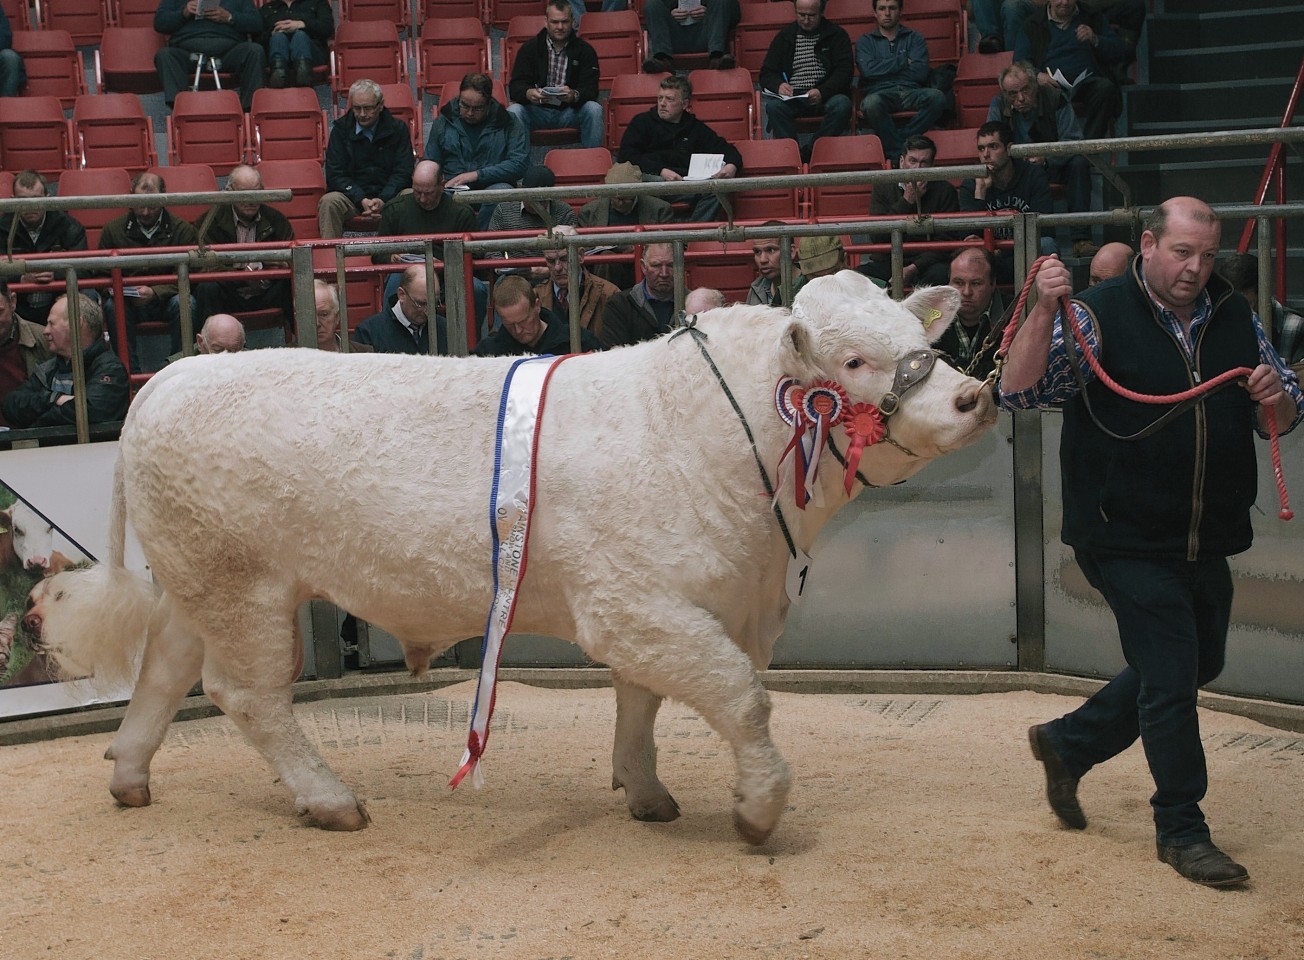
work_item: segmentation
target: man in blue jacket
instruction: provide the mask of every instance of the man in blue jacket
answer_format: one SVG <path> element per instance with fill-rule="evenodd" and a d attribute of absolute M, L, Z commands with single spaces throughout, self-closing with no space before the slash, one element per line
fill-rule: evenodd
<path fill-rule="evenodd" d="M 860 36 L 856 46 L 856 61 L 861 77 L 861 90 L 865 95 L 860 105 L 866 120 L 880 139 L 886 157 L 899 156 L 903 141 L 931 130 L 945 109 L 945 96 L 941 91 L 928 86 L 929 56 L 923 35 L 899 23 L 904 0 L 874 0 L 877 28 Z M 915 115 L 898 131 L 891 115 L 900 111 L 915 111 Z"/>
<path fill-rule="evenodd" d="M 458 96 L 440 107 L 427 139 L 424 158 L 438 163 L 444 174 L 446 188 L 452 190 L 510 189 L 522 178 L 529 164 L 529 136 L 521 122 L 493 98 L 492 78 L 482 73 L 470 73 L 462 78 Z M 496 204 L 481 204 L 477 222 L 485 230 Z"/>
<path fill-rule="evenodd" d="M 324 168 L 327 191 L 319 201 L 318 216 L 321 237 L 328 239 L 342 237 L 344 221 L 359 215 L 378 219 L 385 204 L 411 186 L 415 162 L 407 125 L 393 116 L 384 106 L 383 91 L 373 80 L 361 79 L 353 83 L 349 92 L 349 110 L 333 123 L 326 150 Z"/>
<path fill-rule="evenodd" d="M 264 85 L 265 52 L 260 43 L 250 40 L 250 36 L 259 37 L 263 28 L 261 15 L 250 0 L 206 0 L 203 12 L 198 11 L 200 0 L 162 0 L 154 16 L 154 31 L 170 36 L 169 43 L 155 54 L 155 64 L 163 84 L 166 105 L 171 108 L 178 92 L 189 87 L 195 68 L 192 54 L 220 58 L 222 70 L 237 77 L 242 108 L 248 112 L 253 92 Z"/>

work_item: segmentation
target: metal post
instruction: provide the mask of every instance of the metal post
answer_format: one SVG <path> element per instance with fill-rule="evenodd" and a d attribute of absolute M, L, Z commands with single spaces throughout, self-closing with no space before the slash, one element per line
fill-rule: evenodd
<path fill-rule="evenodd" d="M 468 318 L 474 314 L 467 309 L 469 303 L 466 271 L 461 269 L 465 256 L 465 241 L 460 238 L 447 240 L 444 245 L 445 280 L 444 295 L 449 351 L 452 356 L 466 356 L 468 352 Z M 458 265 L 458 268 L 447 268 L 450 263 Z M 492 304 L 487 308 L 492 310 Z"/>
<path fill-rule="evenodd" d="M 1045 670 L 1045 631 L 1044 518 L 1042 462 L 1043 458 L 1042 416 L 1038 410 L 1020 410 L 1013 413 L 1013 476 L 1016 569 L 1015 573 L 1017 664 L 1018 670 L 1039 672 Z"/>
<path fill-rule="evenodd" d="M 191 306 L 189 271 L 188 263 L 178 263 L 177 273 L 179 305 L 180 311 L 180 331 L 182 354 L 186 357 L 193 356 L 195 351 L 195 329 Z"/>
<path fill-rule="evenodd" d="M 292 286 L 295 334 L 298 346 L 318 345 L 316 333 L 316 311 L 312 248 L 299 246 L 291 249 Z M 347 314 L 341 302 L 340 321 L 344 334 L 341 338 L 344 344 L 342 349 L 347 350 Z"/>
<path fill-rule="evenodd" d="M 80 294 L 77 285 L 76 270 L 70 268 L 65 273 L 66 311 L 70 334 L 71 360 L 74 387 L 73 398 L 77 444 L 89 443 L 89 414 L 86 397 L 86 374 L 83 351 L 89 345 L 82 342 Z"/>
<path fill-rule="evenodd" d="M 676 239 L 673 243 L 674 269 L 674 305 L 672 317 L 678 317 L 683 310 L 686 296 L 684 245 L 684 241 Z"/>

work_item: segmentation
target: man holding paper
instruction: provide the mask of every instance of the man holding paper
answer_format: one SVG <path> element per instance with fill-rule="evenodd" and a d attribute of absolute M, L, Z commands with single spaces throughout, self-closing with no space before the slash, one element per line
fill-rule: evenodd
<path fill-rule="evenodd" d="M 507 109 L 527 129 L 576 127 L 580 128 L 582 148 L 602 146 L 604 133 L 603 110 L 599 100 L 599 62 L 595 49 L 576 35 L 574 15 L 568 0 L 548 0 L 545 10 L 545 26 L 536 36 L 523 44 L 513 61 L 509 86 L 510 104 Z"/>
<path fill-rule="evenodd" d="M 697 179 L 723 179 L 735 177 L 742 171 L 742 157 L 734 146 L 687 110 L 691 100 L 691 85 L 685 76 L 669 75 L 660 82 L 656 106 L 632 119 L 622 138 L 617 161 L 631 162 L 641 169 L 645 181 Z M 717 219 L 719 200 L 713 193 L 683 196 L 694 204 L 690 219 L 694 222 L 709 222 Z M 714 171 L 698 177 L 694 167 Z M 664 197 L 672 203 L 682 198 Z"/>
<path fill-rule="evenodd" d="M 1036 11 L 1028 20 L 1023 34 L 1015 48 L 1014 61 L 1029 61 L 1039 70 L 1038 81 L 1043 86 L 1057 85 L 1063 89 L 1065 98 L 1082 106 L 1085 139 L 1102 139 L 1109 136 L 1109 126 L 1122 110 L 1121 91 L 1111 75 L 1110 65 L 1124 63 L 1127 55 L 1125 45 L 1102 15 L 1081 9 L 1077 0 L 1048 0 L 1045 11 Z"/>
<path fill-rule="evenodd" d="M 778 32 L 770 45 L 760 71 L 760 86 L 763 94 L 767 130 L 774 139 L 798 139 L 796 122 L 799 117 L 823 117 L 818 130 L 802 150 L 803 160 L 808 160 L 815 141 L 825 135 L 838 135 L 848 131 L 852 108 L 849 92 L 853 69 L 853 58 L 850 37 L 842 27 L 823 18 L 824 0 L 794 0 L 795 21 Z"/>

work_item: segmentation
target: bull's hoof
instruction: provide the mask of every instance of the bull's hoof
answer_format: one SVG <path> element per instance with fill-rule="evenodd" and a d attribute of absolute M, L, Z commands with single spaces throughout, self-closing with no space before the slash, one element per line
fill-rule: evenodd
<path fill-rule="evenodd" d="M 666 793 L 660 801 L 652 805 L 630 806 L 630 813 L 634 819 L 644 822 L 672 822 L 680 817 L 680 807 L 670 794 Z"/>
<path fill-rule="evenodd" d="M 371 820 L 362 801 L 354 801 L 354 805 L 350 807 L 312 809 L 304 808 L 298 811 L 299 816 L 307 825 L 330 831 L 357 831 L 369 825 Z"/>
<path fill-rule="evenodd" d="M 151 796 L 148 784 L 143 785 L 123 786 L 110 785 L 110 792 L 120 805 L 126 807 L 144 807 L 151 804 Z"/>
<path fill-rule="evenodd" d="M 735 810 L 734 817 L 734 824 L 738 833 L 744 841 L 753 846 L 759 846 L 767 840 L 773 829 L 773 825 L 763 828 L 747 820 Z"/>

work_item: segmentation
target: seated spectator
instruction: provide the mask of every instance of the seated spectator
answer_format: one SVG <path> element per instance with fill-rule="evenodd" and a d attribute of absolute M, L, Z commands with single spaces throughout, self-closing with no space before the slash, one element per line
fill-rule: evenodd
<path fill-rule="evenodd" d="M 759 238 L 752 241 L 752 251 L 758 277 L 750 285 L 746 300 L 747 304 L 761 304 L 777 307 L 783 305 L 782 288 L 782 247 L 779 238 Z M 794 260 L 797 248 L 795 241 L 791 249 Z"/>
<path fill-rule="evenodd" d="M 981 381 L 994 369 L 995 354 L 1000 344 L 1002 306 L 994 278 L 995 260 L 990 251 L 980 248 L 967 248 L 959 251 L 950 263 L 949 284 L 960 292 L 961 302 L 956 318 L 934 345 L 955 360 L 958 368 Z"/>
<path fill-rule="evenodd" d="M 211 355 L 240 352 L 244 350 L 246 341 L 246 333 L 243 324 L 235 317 L 229 314 L 219 313 L 207 317 L 195 340 L 195 355 Z M 176 363 L 185 355 L 178 351 L 167 358 L 166 364 Z"/>
<path fill-rule="evenodd" d="M 960 210 L 965 211 L 1009 211 L 1051 213 L 1052 201 L 1045 171 L 1038 165 L 1009 156 L 1009 147 L 1013 135 L 1008 123 L 993 121 L 984 124 L 977 130 L 976 139 L 980 161 L 989 171 L 986 177 L 966 179 L 962 184 L 960 192 Z M 1013 283 L 1014 257 L 1011 249 L 1003 249 L 997 253 L 997 282 L 1005 284 Z M 997 226 L 992 229 L 997 239 L 1010 239 L 1013 235 L 1012 226 Z M 1048 237 L 1042 237 L 1040 242 L 1042 255 L 1056 253 L 1054 241 Z M 969 239 L 979 239 L 975 233 Z"/>
<path fill-rule="evenodd" d="M 18 225 L 15 231 L 13 223 L 14 213 L 0 217 L 0 243 L 7 244 L 7 252 L 18 259 L 34 254 L 87 250 L 87 240 L 84 226 L 69 214 L 59 210 L 34 210 L 18 214 Z M 22 275 L 20 279 L 23 283 L 51 284 L 49 289 L 20 294 L 17 306 L 21 314 L 33 323 L 44 324 L 54 299 L 62 288 L 62 276 L 48 270 L 37 269 Z M 49 196 L 47 181 L 42 175 L 32 170 L 24 170 L 14 178 L 13 197 L 19 200 Z"/>
<path fill-rule="evenodd" d="M 162 205 L 133 207 L 125 214 L 112 220 L 104 227 L 99 240 L 100 249 L 125 251 L 162 248 L 193 247 L 197 242 L 197 232 L 192 224 L 174 215 Z M 122 289 L 125 308 L 129 359 L 133 373 L 141 370 L 136 344 L 136 327 L 142 323 L 166 323 L 171 337 L 171 353 L 181 351 L 181 303 L 177 284 L 173 281 L 150 285 L 124 284 Z M 156 173 L 146 172 L 135 177 L 131 193 L 138 195 L 157 195 L 166 193 L 164 179 Z M 157 267 L 141 267 L 123 270 L 124 278 L 168 272 Z M 105 318 L 111 324 L 114 316 L 114 301 L 110 296 L 105 303 Z M 196 316 L 197 304 L 193 295 L 189 300 L 191 316 Z"/>
<path fill-rule="evenodd" d="M 217 5 L 206 8 L 202 16 L 197 16 L 198 0 L 161 0 L 154 17 L 154 30 L 169 37 L 168 43 L 155 54 L 154 61 L 162 82 L 166 107 L 173 107 L 176 94 L 191 85 L 196 65 L 195 56 L 219 58 L 222 70 L 237 78 L 242 109 L 247 112 L 250 108 L 253 92 L 263 86 L 266 58 L 262 45 L 249 37 L 261 37 L 264 22 L 251 0 L 220 0 Z"/>
<path fill-rule="evenodd" d="M 507 110 L 519 120 L 527 133 L 536 128 L 545 129 L 576 127 L 580 128 L 582 148 L 601 147 L 604 136 L 604 114 L 599 98 L 599 60 L 594 48 L 576 35 L 577 22 L 568 0 L 548 0 L 545 9 L 545 25 L 536 36 L 523 44 L 513 62 L 508 92 L 512 101 Z"/>
<path fill-rule="evenodd" d="M 867 122 L 881 141 L 885 156 L 891 157 L 899 154 L 904 141 L 931 130 L 946 108 L 946 98 L 942 91 L 928 85 L 930 69 L 927 46 L 923 35 L 900 24 L 903 0 L 874 0 L 874 10 L 877 21 L 875 29 L 862 35 L 856 43 L 856 62 L 860 72 L 861 109 Z M 901 111 L 915 111 L 914 115 L 898 130 L 891 114 Z"/>
<path fill-rule="evenodd" d="M 895 186 L 887 185 L 876 186 L 871 192 L 869 211 L 871 217 L 913 217 L 955 212 L 960 209 L 958 196 L 950 181 L 904 181 Z M 945 284 L 949 272 L 948 256 L 941 252 L 912 253 L 908 248 L 904 253 L 903 286 Z M 902 170 L 932 168 L 936 154 L 936 145 L 930 138 L 920 135 L 906 140 L 896 166 Z M 856 270 L 885 286 L 892 278 L 892 256 L 887 253 L 870 254 Z M 949 239 L 951 235 L 940 233 L 923 239 Z"/>
<path fill-rule="evenodd" d="M 823 136 L 835 136 L 848 132 L 852 109 L 850 91 L 854 62 L 850 38 L 845 29 L 822 16 L 826 0 L 794 0 L 795 22 L 779 30 L 771 42 L 759 74 L 760 89 L 789 99 L 762 96 L 766 126 L 772 138 L 799 140 L 796 120 L 803 117 L 820 117 L 822 122 L 816 132 L 801 148 L 802 160 L 809 161 L 814 142 Z"/>
<path fill-rule="evenodd" d="M 1045 86 L 1055 86 L 1082 109 L 1084 132 L 1086 139 L 1101 139 L 1110 136 L 1110 126 L 1122 111 L 1122 98 L 1119 86 L 1114 77 L 1114 68 L 1126 60 L 1126 49 L 1103 15 L 1079 8 L 1078 0 L 1048 0 L 1045 11 L 1037 10 L 1025 21 L 1024 35 L 1014 49 L 1014 60 L 1030 62 L 1038 72 L 1038 82 Z"/>
<path fill-rule="evenodd" d="M 1119 242 L 1111 242 L 1103 245 L 1092 258 L 1089 268 L 1089 285 L 1093 286 L 1105 280 L 1124 274 L 1128 269 L 1136 253 L 1129 245 Z"/>
<path fill-rule="evenodd" d="M 348 100 L 350 109 L 332 124 L 324 160 L 326 191 L 319 202 L 318 215 L 321 237 L 326 239 L 341 238 L 345 221 L 359 215 L 379 219 L 385 205 L 411 186 L 414 161 L 408 127 L 384 106 L 383 92 L 377 82 L 361 78 L 351 85 Z"/>
<path fill-rule="evenodd" d="M 592 200 L 581 207 L 578 213 L 579 226 L 587 227 L 610 227 L 617 228 L 669 222 L 674 218 L 671 205 L 660 197 L 646 196 L 621 196 Z M 634 284 L 634 264 L 606 263 L 591 267 L 593 273 L 611 282 L 619 289 L 627 289 Z M 634 163 L 614 163 L 604 178 L 605 184 L 629 184 L 642 182 L 642 173 Z M 633 248 L 629 246 L 617 246 L 609 252 L 629 253 Z"/>
<path fill-rule="evenodd" d="M 794 284 L 794 293 L 808 282 L 818 277 L 828 276 L 848 268 L 845 253 L 840 237 L 835 236 L 803 236 L 798 240 L 798 259 L 801 275 Z"/>
<path fill-rule="evenodd" d="M 0 280 L 0 397 L 4 396 L 21 385 L 36 372 L 37 368 L 51 356 L 44 328 L 19 316 L 16 309 L 17 300 L 5 281 Z M 4 419 L 0 414 L 0 426 L 10 426 Z"/>
<path fill-rule="evenodd" d="M 414 264 L 404 269 L 396 297 L 388 300 L 386 309 L 363 320 L 354 333 L 356 342 L 379 353 L 430 354 L 426 268 L 425 264 Z M 435 314 L 436 353 L 448 355 L 448 346 L 445 317 Z M 438 279 L 436 275 L 433 297 L 437 303 L 439 295 Z"/>
<path fill-rule="evenodd" d="M 67 296 L 60 296 L 53 302 L 44 333 L 51 354 L 21 386 L 5 395 L 0 406 L 5 422 L 15 428 L 69 425 L 76 423 L 72 362 L 72 331 L 69 320 Z M 78 294 L 79 334 L 83 362 L 88 422 L 92 424 L 122 420 L 129 403 L 128 373 L 105 340 L 103 315 L 97 302 L 85 294 Z"/>
<path fill-rule="evenodd" d="M 0 97 L 11 97 L 18 96 L 26 80 L 25 65 L 20 55 L 12 49 L 12 29 L 4 10 L 0 7 Z"/>
<path fill-rule="evenodd" d="M 693 315 L 725 306 L 726 302 L 724 294 L 717 289 L 705 287 L 699 287 L 692 290 L 686 295 L 684 310 L 686 315 Z"/>
<path fill-rule="evenodd" d="M 602 343 L 608 347 L 631 344 L 655 338 L 671 330 L 676 319 L 674 297 L 675 282 L 673 245 L 666 243 L 653 243 L 645 246 L 641 263 L 644 277 L 641 282 L 611 298 L 605 311 L 602 329 Z"/>
<path fill-rule="evenodd" d="M 741 156 L 735 147 L 687 110 L 691 102 L 692 87 L 686 77 L 671 74 L 660 82 L 656 105 L 645 112 L 634 116 L 622 137 L 617 160 L 632 162 L 641 169 L 644 181 L 684 181 L 694 154 L 722 155 L 725 163 L 710 179 L 732 178 L 741 174 L 743 167 Z M 695 222 L 708 222 L 718 218 L 719 200 L 714 194 L 705 193 L 667 199 L 672 203 L 682 200 L 694 203 L 690 219 Z"/>
<path fill-rule="evenodd" d="M 539 354 L 562 355 L 570 353 L 570 329 L 567 323 L 551 311 L 543 311 L 535 291 L 523 277 L 512 276 L 501 279 L 493 286 L 493 307 L 502 323 L 475 347 L 474 355 L 482 357 Z M 603 349 L 601 342 L 588 330 L 580 329 L 580 352 L 588 352 Z"/>
<path fill-rule="evenodd" d="M 1041 14 L 1048 0 L 970 0 L 970 6 L 974 13 L 975 24 L 980 32 L 979 52 L 990 53 L 1017 49 L 1025 36 L 1026 22 L 1035 14 Z M 1103 15 L 1110 24 L 1114 26 L 1126 52 L 1124 64 L 1135 60 L 1135 52 L 1147 12 L 1147 0 L 1079 0 L 1080 6 L 1087 11 Z M 1117 71 L 1115 79 L 1121 79 L 1121 71 Z"/>
<path fill-rule="evenodd" d="M 341 313 L 337 290 L 335 286 L 320 279 L 314 279 L 314 293 L 316 324 L 316 345 L 318 349 L 330 352 L 338 352 L 342 351 L 341 320 Z"/>
<path fill-rule="evenodd" d="M 575 225 L 579 222 L 576 213 L 569 204 L 562 200 L 553 199 L 513 202 L 501 202 L 496 205 L 487 227 L 488 231 L 547 230 L 559 225 Z M 555 175 L 551 169 L 543 165 L 534 165 L 527 169 L 519 185 L 527 189 L 543 189 L 556 186 Z"/>
<path fill-rule="evenodd" d="M 1082 123 L 1058 86 L 1045 86 L 1038 83 L 1036 70 L 1028 62 L 1018 61 L 1004 68 L 999 77 L 1000 94 L 991 102 L 987 121 L 1004 121 L 1011 127 L 1015 144 L 1079 141 L 1083 139 Z M 1090 164 L 1084 155 L 1024 158 L 1045 167 L 1050 183 L 1064 186 L 1067 205 L 1070 212 L 1088 212 L 1091 208 Z M 1098 249 L 1090 238 L 1090 225 L 1073 226 L 1070 233 L 1075 257 L 1092 257 Z"/>
<path fill-rule="evenodd" d="M 423 158 L 439 163 L 445 177 L 447 188 L 479 190 L 509 188 L 526 173 L 530 157 L 529 135 L 521 122 L 493 98 L 492 78 L 482 73 L 471 73 L 462 77 L 458 96 L 440 106 L 431 126 Z M 486 203 L 480 205 L 478 220 L 481 229 L 487 228 L 495 205 Z"/>
<path fill-rule="evenodd" d="M 606 305 L 620 291 L 615 285 L 595 275 L 584 268 L 582 247 L 573 247 L 574 256 L 578 257 L 578 271 L 580 286 L 580 295 L 578 299 L 578 313 L 580 326 L 600 338 Z M 569 325 L 571 303 L 576 299 L 570 292 L 570 254 L 566 249 L 545 251 L 544 257 L 548 273 L 545 282 L 535 287 L 542 310 L 551 312 Z M 552 234 L 556 236 L 574 236 L 578 233 L 574 226 L 563 225 L 553 229 Z"/>
<path fill-rule="evenodd" d="M 1238 292 L 1246 299 L 1259 322 L 1268 327 L 1269 340 L 1283 361 L 1289 365 L 1304 363 L 1304 317 L 1288 309 L 1274 299 L 1270 301 L 1270 311 L 1265 318 L 1259 311 L 1259 261 L 1257 256 L 1250 254 L 1234 254 L 1221 258 L 1216 265 L 1217 272 Z"/>
<path fill-rule="evenodd" d="M 729 53 L 731 32 L 742 16 L 738 0 L 704 0 L 697 6 L 686 8 L 674 0 L 644 0 L 643 19 L 647 33 L 649 58 L 642 64 L 646 73 L 672 72 L 675 68 L 673 53 L 709 53 L 709 66 L 713 69 L 733 69 L 737 60 Z"/>
<path fill-rule="evenodd" d="M 265 0 L 260 8 L 262 23 L 261 41 L 266 49 L 270 68 L 268 85 L 273 88 L 283 88 L 290 84 L 300 87 L 313 86 L 313 66 L 326 66 L 329 61 L 327 45 L 334 35 L 335 26 L 331 0 Z"/>
<path fill-rule="evenodd" d="M 238 281 L 203 281 L 194 286 L 199 316 L 207 317 L 224 312 L 237 312 L 276 308 L 291 317 L 293 311 L 291 282 L 288 278 L 269 280 L 257 276 L 264 266 L 261 262 L 253 261 L 239 265 L 251 275 Z M 273 207 L 255 202 L 219 204 L 203 238 L 211 245 L 269 243 L 289 244 L 295 238 L 293 226 L 285 216 Z M 264 190 L 262 176 L 255 167 L 240 164 L 230 171 L 225 190 Z M 201 227 L 205 215 L 194 222 Z"/>

